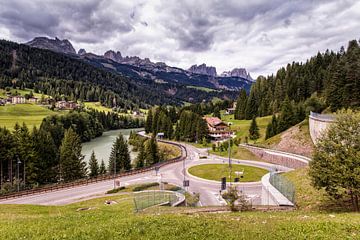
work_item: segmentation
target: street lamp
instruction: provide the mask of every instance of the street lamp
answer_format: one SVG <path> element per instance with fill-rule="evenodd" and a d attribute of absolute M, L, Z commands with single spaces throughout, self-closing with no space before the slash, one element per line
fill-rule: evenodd
<path fill-rule="evenodd" d="M 21 163 L 21 162 L 18 156 L 17 157 L 17 191 L 19 191 L 20 187 L 20 183 L 19 170 L 19 166 Z"/>
<path fill-rule="evenodd" d="M 114 165 L 114 190 L 116 187 L 116 163 L 118 156 L 119 153 L 120 155 L 120 151 L 118 148 L 115 154 Z"/>
<path fill-rule="evenodd" d="M 229 138 L 228 145 L 228 156 L 229 160 L 228 158 L 229 168 L 229 183 L 231 187 L 231 175 L 232 171 L 231 156 L 231 143 L 230 145 L 231 138 Z"/>

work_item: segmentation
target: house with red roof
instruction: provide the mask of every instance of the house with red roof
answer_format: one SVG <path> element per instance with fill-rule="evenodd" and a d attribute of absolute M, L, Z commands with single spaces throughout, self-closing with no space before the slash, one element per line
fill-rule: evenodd
<path fill-rule="evenodd" d="M 224 122 L 220 119 L 216 117 L 204 117 L 204 118 L 207 123 L 208 128 L 209 132 L 209 136 L 210 136 L 212 140 L 217 141 L 223 140 L 229 138 L 233 136 L 234 132 L 230 130 L 230 127 Z"/>

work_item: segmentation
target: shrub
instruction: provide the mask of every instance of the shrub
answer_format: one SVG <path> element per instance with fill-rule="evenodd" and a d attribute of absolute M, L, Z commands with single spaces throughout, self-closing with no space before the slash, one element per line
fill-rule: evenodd
<path fill-rule="evenodd" d="M 154 183 L 150 183 L 142 184 L 133 188 L 133 192 L 142 191 L 152 187 L 159 186 L 159 183 L 155 182 Z"/>

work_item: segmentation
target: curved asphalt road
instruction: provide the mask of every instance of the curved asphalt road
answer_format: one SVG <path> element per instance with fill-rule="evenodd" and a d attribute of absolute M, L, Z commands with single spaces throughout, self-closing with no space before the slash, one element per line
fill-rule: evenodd
<path fill-rule="evenodd" d="M 31 195 L 18 198 L 4 200 L 0 200 L 0 204 L 26 204 L 49 205 L 63 205 L 101 196 L 108 190 L 113 189 L 113 179 L 105 181 L 77 187 L 50 192 Z M 175 185 L 182 186 L 184 177 L 183 166 L 184 162 L 177 162 L 160 168 L 158 176 L 156 176 L 154 171 L 150 171 L 145 173 L 119 178 L 122 186 L 126 185 L 154 182 L 161 180 Z M 204 180 L 188 175 L 185 170 L 185 178 L 190 181 L 190 185 L 187 190 L 191 192 L 200 193 L 200 203 L 204 206 L 210 206 L 225 205 L 224 201 L 219 195 L 220 183 Z M 207 163 L 227 163 L 228 159 L 210 154 L 207 159 L 200 159 L 199 154 L 205 154 L 202 150 L 188 144 L 181 144 L 187 149 L 188 156 L 184 163 L 186 169 L 192 166 Z M 254 204 L 260 204 L 262 187 L 259 181 L 254 183 L 242 183 L 238 184 L 238 189 L 243 191 Z M 277 169 L 283 171 L 288 171 L 292 169 L 281 166 L 263 162 L 240 160 L 232 160 L 232 164 L 241 164 L 258 167 L 270 170 Z"/>

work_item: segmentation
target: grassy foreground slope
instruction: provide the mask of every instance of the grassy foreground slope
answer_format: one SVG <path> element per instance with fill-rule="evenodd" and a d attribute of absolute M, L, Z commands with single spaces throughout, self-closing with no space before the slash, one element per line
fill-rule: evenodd
<path fill-rule="evenodd" d="M 12 105 L 0 106 L 0 127 L 5 127 L 8 129 L 13 129 L 14 125 L 18 122 L 21 126 L 24 122 L 30 130 L 35 126 L 39 127 L 43 119 L 47 116 L 57 114 L 57 113 L 50 110 L 44 107 L 32 104 L 18 104 L 16 105 Z"/>
<path fill-rule="evenodd" d="M 66 206 L 58 206 L 0 205 L 0 239 L 95 239 L 99 240 L 106 239 L 356 239 L 360 237 L 360 214 L 340 213 L 330 214 L 320 213 L 311 213 L 298 211 L 290 212 L 256 212 L 234 213 L 192 213 L 182 208 L 171 208 L 165 207 L 149 209 L 143 213 L 133 213 L 133 202 L 129 195 L 119 195 L 105 198 L 91 200 Z M 105 200 L 114 200 L 119 204 L 107 205 L 103 204 Z M 88 211 L 79 211 L 77 209 L 91 207 Z"/>

